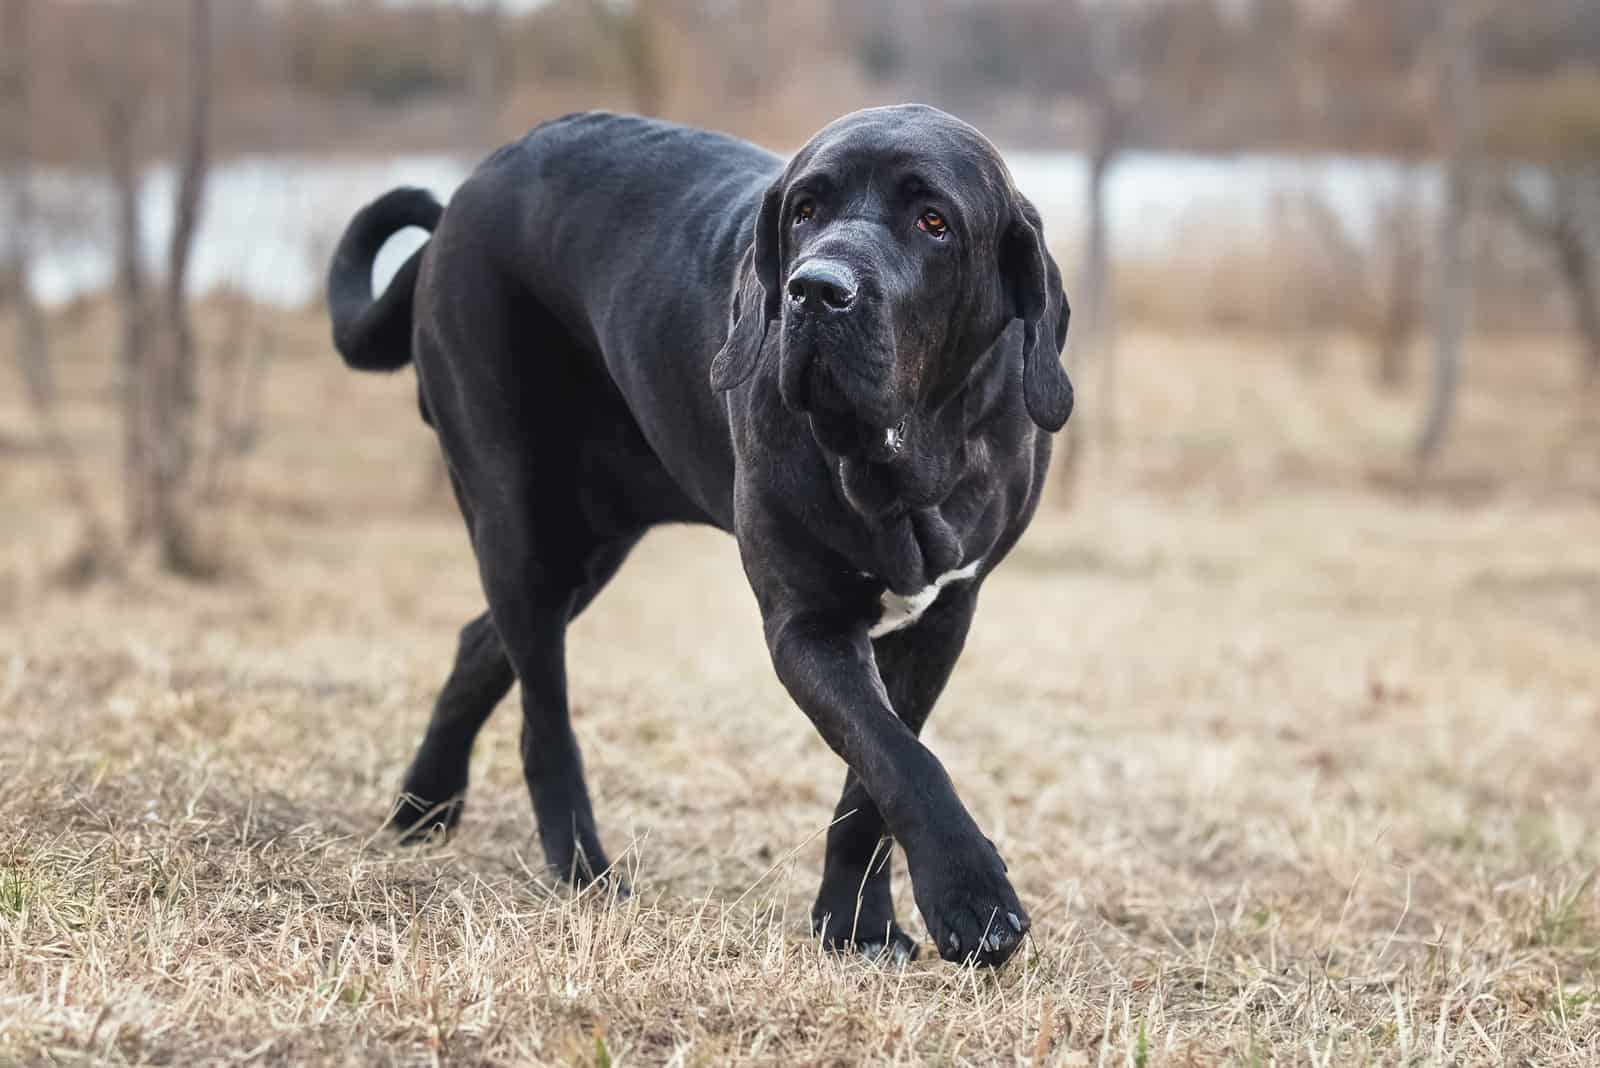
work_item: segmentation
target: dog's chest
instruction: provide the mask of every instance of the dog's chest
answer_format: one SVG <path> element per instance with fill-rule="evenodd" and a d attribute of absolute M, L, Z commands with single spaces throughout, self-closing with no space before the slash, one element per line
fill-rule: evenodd
<path fill-rule="evenodd" d="M 915 624 L 937 600 L 943 590 L 951 584 L 972 579 L 983 562 L 979 558 L 959 568 L 939 575 L 934 582 L 917 593 L 907 596 L 886 589 L 880 596 L 882 611 L 878 621 L 869 628 L 869 637 L 877 638 Z"/>

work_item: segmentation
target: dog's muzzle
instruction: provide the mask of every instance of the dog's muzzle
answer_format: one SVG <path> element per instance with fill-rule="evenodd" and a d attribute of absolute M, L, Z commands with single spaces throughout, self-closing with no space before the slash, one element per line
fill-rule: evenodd
<path fill-rule="evenodd" d="M 879 463 L 888 463 L 901 453 L 907 441 L 907 425 L 888 389 L 874 381 L 886 370 L 882 339 L 888 330 L 882 311 L 853 268 L 841 260 L 818 257 L 796 264 L 784 286 L 786 301 L 779 390 L 787 408 L 810 416 L 813 434 L 826 451 Z"/>

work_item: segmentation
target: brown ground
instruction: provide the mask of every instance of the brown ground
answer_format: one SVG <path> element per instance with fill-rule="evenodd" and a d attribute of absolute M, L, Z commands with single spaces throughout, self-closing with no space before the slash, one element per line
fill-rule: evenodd
<path fill-rule="evenodd" d="M 429 444 L 415 418 L 409 377 L 359 377 L 340 368 L 313 321 L 278 324 L 264 441 L 242 470 L 223 521 L 225 575 L 202 586 L 161 577 L 137 561 L 126 578 L 68 592 L 48 581 L 74 537 L 9 378 L 0 399 L 0 1064 L 62 1063 L 1057 1064 L 1594 1063 L 1600 1059 L 1600 849 L 1600 430 L 1556 343 L 1481 344 L 1452 454 L 1428 488 L 1416 492 L 1402 461 L 1419 399 L 1374 394 L 1342 341 L 1312 367 L 1279 342 L 1137 334 L 1124 342 L 1114 451 L 1092 370 L 1080 382 L 1089 457 L 1073 509 L 1051 508 L 991 583 L 967 654 L 929 735 L 979 820 L 999 844 L 1035 921 L 1033 945 L 997 976 L 925 960 L 899 971 L 821 955 L 805 921 L 841 769 L 772 679 L 732 546 L 721 534 L 679 529 L 652 536 L 572 636 L 575 711 L 604 835 L 631 872 L 636 896 L 620 904 L 553 893 L 541 885 L 510 709 L 484 733 L 463 833 L 442 849 L 401 851 L 378 832 L 461 625 L 481 603 L 459 520 L 416 503 Z M 67 418 L 108 480 L 115 440 L 95 320 L 66 328 Z M 921 929 L 902 881 L 902 919 Z"/>

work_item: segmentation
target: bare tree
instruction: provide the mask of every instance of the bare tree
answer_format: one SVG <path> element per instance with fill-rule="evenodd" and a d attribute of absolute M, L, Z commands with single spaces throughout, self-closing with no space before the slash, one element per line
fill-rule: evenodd
<path fill-rule="evenodd" d="M 1408 175 L 1399 179 L 1377 206 L 1376 229 L 1379 287 L 1373 372 L 1376 383 L 1383 389 L 1396 390 L 1407 384 L 1411 373 L 1410 350 L 1423 310 L 1422 284 L 1426 240 L 1419 194 L 1414 180 Z"/>
<path fill-rule="evenodd" d="M 471 147 L 476 151 L 490 147 L 498 141 L 498 126 L 505 76 L 502 36 L 504 29 L 504 12 L 501 0 L 479 0 L 464 13 L 468 22 L 465 79 L 469 104 L 473 114 L 470 126 L 474 143 Z"/>
<path fill-rule="evenodd" d="M 117 260 L 116 287 L 122 320 L 121 367 L 123 402 L 124 536 L 130 544 L 141 540 L 151 527 L 150 501 L 146 491 L 151 461 L 151 429 L 147 417 L 147 366 L 150 313 L 140 242 L 143 234 L 141 189 L 142 178 L 133 159 L 131 130 L 125 133 L 111 132 L 123 127 L 110 115 L 106 124 L 111 152 L 111 173 L 116 199 Z"/>
<path fill-rule="evenodd" d="M 1437 272 L 1433 314 L 1435 342 L 1433 382 L 1426 416 L 1415 449 L 1416 460 L 1424 465 L 1436 459 L 1451 427 L 1461 375 L 1462 355 L 1471 311 L 1472 293 L 1466 234 L 1471 214 L 1476 127 L 1477 52 L 1474 12 L 1465 0 L 1444 0 L 1440 7 L 1438 112 L 1443 188 L 1437 239 Z"/>
<path fill-rule="evenodd" d="M 147 401 L 152 424 L 154 453 L 149 485 L 151 516 L 165 566 L 190 573 L 198 568 L 193 539 L 192 495 L 188 491 L 194 456 L 197 409 L 196 356 L 187 285 L 189 264 L 203 206 L 209 163 L 212 33 L 212 0 L 189 0 L 187 69 L 184 94 L 187 111 L 179 160 L 173 227 L 169 246 L 165 296 L 165 335 L 151 362 Z"/>
<path fill-rule="evenodd" d="M 1098 362 L 1100 377 L 1098 420 L 1104 441 L 1114 441 L 1115 358 L 1117 337 L 1115 280 L 1108 206 L 1108 177 L 1128 143 L 1145 87 L 1125 50 L 1126 19 L 1120 7 L 1108 6 L 1089 22 L 1091 41 L 1088 81 L 1084 95 L 1091 126 L 1091 139 L 1086 161 L 1085 206 L 1086 231 L 1082 265 L 1073 298 L 1074 330 L 1069 337 L 1067 357 L 1072 372 L 1079 375 L 1090 360 Z M 1056 475 L 1061 501 L 1068 502 L 1078 475 L 1084 444 L 1081 419 L 1068 424 Z"/>
<path fill-rule="evenodd" d="M 31 40 L 31 0 L 4 0 L 0 8 L 0 106 L 0 165 L 8 172 L 10 189 L 10 238 L 5 260 L 0 262 L 0 299 L 9 291 L 17 310 L 20 333 L 17 357 L 29 400 L 42 411 L 49 411 L 55 398 L 55 381 L 40 311 L 33 297 L 30 276 L 36 219 L 31 184 L 31 105 L 29 55 Z"/>
<path fill-rule="evenodd" d="M 661 114 L 665 93 L 664 79 L 652 0 L 589 0 L 591 11 L 613 41 L 627 82 L 633 109 L 644 116 Z"/>
<path fill-rule="evenodd" d="M 86 578 L 105 564 L 110 545 L 107 528 L 98 511 L 71 440 L 62 427 L 54 407 L 55 385 L 44 317 L 33 292 L 31 278 L 33 239 L 38 224 L 31 189 L 31 125 L 33 120 L 29 65 L 32 0 L 0 0 L 0 169 L 9 174 L 11 196 L 9 206 L 10 249 L 4 273 L 8 274 L 18 327 L 17 351 L 24 391 L 48 455 L 56 465 L 65 495 L 82 526 L 83 542 L 64 566 L 63 575 L 71 579 Z"/>
<path fill-rule="evenodd" d="M 1112 168 L 1126 147 L 1142 91 L 1136 75 L 1125 69 L 1121 56 L 1121 16 L 1108 9 L 1105 18 L 1096 20 L 1095 48 L 1097 72 L 1091 97 L 1094 131 L 1087 166 L 1086 199 L 1087 235 L 1078 300 L 1084 311 L 1083 326 L 1087 347 L 1102 364 L 1102 397 L 1111 398 L 1117 337 L 1115 280 L 1108 208 L 1108 181 Z M 1115 428 L 1109 406 L 1101 412 L 1101 424 L 1107 438 L 1113 437 Z"/>
<path fill-rule="evenodd" d="M 1600 224 L 1600 174 L 1588 173 L 1581 167 L 1553 166 L 1545 175 L 1546 196 L 1542 206 L 1524 185 L 1518 183 L 1513 175 L 1498 182 L 1495 200 L 1531 239 L 1548 249 L 1567 294 L 1582 347 L 1583 374 L 1591 378 L 1600 376 L 1600 301 L 1591 228 Z"/>
<path fill-rule="evenodd" d="M 1161 116 L 1175 100 L 1188 112 L 1194 99 L 1219 85 L 1223 18 L 1211 3 L 1154 0 L 1120 3 L 1056 0 L 1036 0 L 1019 6 L 1028 16 L 1021 25 L 1050 32 L 1027 32 L 1008 42 L 1010 48 L 1032 56 L 1047 71 L 1047 83 L 1081 102 L 1088 126 L 1084 215 L 1086 228 L 1082 265 L 1071 294 L 1074 316 L 1066 357 L 1070 370 L 1080 379 L 1092 369 L 1098 372 L 1092 425 L 1078 420 L 1068 424 L 1056 477 L 1062 501 L 1068 503 L 1083 451 L 1085 427 L 1093 426 L 1105 446 L 1116 440 L 1115 404 L 1118 342 L 1116 257 L 1108 194 L 1117 162 L 1135 141 L 1160 130 Z M 995 5 L 984 9 L 1001 18 L 1005 9 Z"/>
<path fill-rule="evenodd" d="M 77 78 L 93 99 L 104 141 L 108 174 L 113 192 L 115 287 L 122 325 L 119 360 L 123 409 L 123 468 L 124 538 L 131 545 L 143 539 L 152 527 L 151 501 L 148 491 L 153 454 L 153 432 L 146 395 L 148 390 L 151 313 L 142 246 L 144 227 L 143 223 L 142 174 L 137 145 L 139 122 L 147 95 L 146 81 L 138 67 L 137 14 L 130 5 L 116 10 L 116 45 L 103 41 L 78 58 Z"/>
<path fill-rule="evenodd" d="M 223 499 L 232 462 L 249 454 L 260 438 L 264 388 L 271 347 L 255 320 L 256 304 L 242 293 L 233 293 L 227 302 L 228 312 L 217 349 L 210 385 L 210 431 L 208 445 L 201 455 L 196 484 L 200 502 L 214 504 Z"/>
<path fill-rule="evenodd" d="M 197 406 L 196 349 L 187 289 L 188 270 L 203 203 L 208 169 L 211 87 L 211 0 L 187 0 L 187 42 L 183 89 L 184 119 L 178 158 L 173 230 L 167 251 L 166 278 L 159 300 L 152 292 L 144 260 L 143 179 L 139 120 L 151 98 L 156 58 L 147 50 L 150 12 L 135 5 L 116 5 L 114 32 L 78 57 L 77 79 L 87 89 L 99 114 L 114 202 L 116 289 L 122 322 L 121 360 L 124 430 L 124 536 L 131 547 L 154 537 L 164 566 L 187 574 L 197 570 L 192 528 L 193 494 L 189 492 L 194 455 Z"/>

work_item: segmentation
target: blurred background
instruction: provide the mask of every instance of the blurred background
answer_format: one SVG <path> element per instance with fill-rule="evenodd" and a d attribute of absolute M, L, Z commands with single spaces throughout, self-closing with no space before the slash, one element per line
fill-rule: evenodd
<path fill-rule="evenodd" d="M 735 132 L 787 152 L 831 118 L 860 106 L 916 99 L 952 110 L 991 135 L 1042 212 L 1076 312 L 1066 358 L 1081 395 L 1052 491 L 1063 510 L 1098 492 L 1250 493 L 1289 485 L 1415 499 L 1588 502 L 1600 500 L 1600 279 L 1600 5 L 1584 0 L 541 0 L 0 0 L 0 184 L 5 220 L 0 256 L 0 534 L 35 545 L 10 580 L 89 580 L 154 547 L 157 566 L 199 575 L 225 568 L 230 512 L 270 493 L 271 471 L 251 471 L 257 453 L 294 428 L 272 416 L 352 388 L 326 342 L 318 291 L 331 243 L 360 203 L 402 181 L 448 194 L 484 153 L 543 119 L 589 106 L 632 110 Z M 409 428 L 393 470 L 419 508 L 439 506 L 445 485 L 427 439 Z M 379 265 L 380 282 L 412 246 L 398 238 Z"/>

